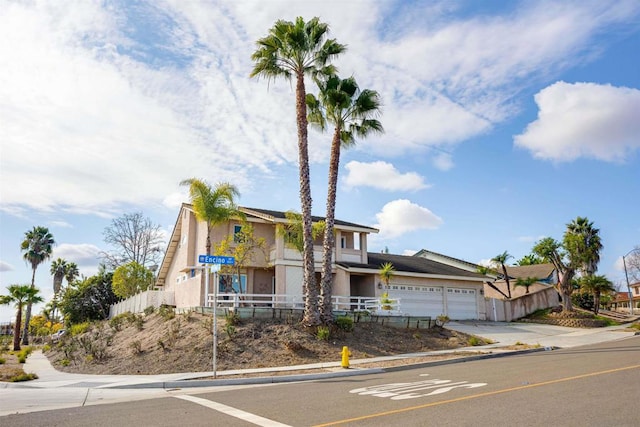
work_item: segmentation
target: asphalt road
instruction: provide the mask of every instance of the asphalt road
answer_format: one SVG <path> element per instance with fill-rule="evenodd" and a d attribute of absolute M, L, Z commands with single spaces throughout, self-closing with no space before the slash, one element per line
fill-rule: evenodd
<path fill-rule="evenodd" d="M 263 386 L 200 390 L 196 389 L 168 391 L 166 397 L 115 404 L 108 404 L 0 417 L 0 426 L 241 426 L 321 426 L 338 425 L 361 426 L 600 426 L 640 426 L 640 336 L 623 340 L 584 347 L 397 371 L 380 374 L 307 382 L 278 384 Z"/>

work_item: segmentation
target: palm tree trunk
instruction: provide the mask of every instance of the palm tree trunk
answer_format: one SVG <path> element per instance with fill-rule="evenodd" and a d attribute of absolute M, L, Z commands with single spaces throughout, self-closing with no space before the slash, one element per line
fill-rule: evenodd
<path fill-rule="evenodd" d="M 22 312 L 23 308 L 22 304 L 19 304 L 17 309 L 16 318 L 14 329 L 13 346 L 13 351 L 18 351 L 21 349 L 20 344 L 20 331 L 22 323 Z"/>
<path fill-rule="evenodd" d="M 306 95 L 303 70 L 297 72 L 296 87 L 296 116 L 298 136 L 300 194 L 302 217 L 303 239 L 303 290 L 306 297 L 303 321 L 307 326 L 315 326 L 320 324 L 320 318 L 318 308 L 318 291 L 315 279 L 315 271 L 313 247 L 312 220 L 311 212 L 312 204 L 310 185 L 306 107 L 305 99 Z"/>
<path fill-rule="evenodd" d="M 332 255 L 335 244 L 334 226 L 336 198 L 340 156 L 340 145 L 341 141 L 340 136 L 341 130 L 339 126 L 336 126 L 332 142 L 329 169 L 327 201 L 326 208 L 325 229 L 323 243 L 323 253 L 322 282 L 320 292 L 320 316 L 323 323 L 328 324 L 333 322 L 332 295 L 333 278 L 332 273 Z"/>
<path fill-rule="evenodd" d="M 29 345 L 28 329 L 31 317 L 32 305 L 32 301 L 27 301 L 27 307 L 24 325 L 22 341 L 22 345 Z M 35 288 L 35 275 L 36 269 L 34 266 L 32 269 L 32 274 L 31 289 Z"/>
<path fill-rule="evenodd" d="M 502 264 L 502 268 L 505 279 L 507 290 L 509 300 L 510 298 L 511 300 L 511 292 L 509 276 L 508 276 L 506 268 L 503 262 Z"/>

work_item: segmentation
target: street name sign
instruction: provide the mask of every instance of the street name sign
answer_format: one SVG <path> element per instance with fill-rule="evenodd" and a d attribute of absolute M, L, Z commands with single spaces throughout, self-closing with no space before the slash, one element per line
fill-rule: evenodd
<path fill-rule="evenodd" d="M 235 263 L 235 257 L 225 256 L 203 255 L 199 255 L 198 261 L 199 263 L 208 264 L 232 265 L 236 264 Z"/>

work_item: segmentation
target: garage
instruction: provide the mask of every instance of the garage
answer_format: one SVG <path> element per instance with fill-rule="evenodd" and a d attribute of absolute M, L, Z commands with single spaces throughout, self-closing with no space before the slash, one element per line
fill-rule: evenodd
<path fill-rule="evenodd" d="M 389 297 L 393 299 L 400 299 L 400 310 L 404 315 L 417 316 L 429 316 L 433 318 L 444 313 L 454 320 L 478 319 L 476 295 L 478 290 L 470 288 L 447 288 L 435 286 L 415 286 L 391 285 L 387 290 Z M 443 296 L 446 291 L 446 301 Z"/>
<path fill-rule="evenodd" d="M 434 287 L 391 285 L 387 291 L 390 299 L 400 299 L 400 310 L 403 314 L 413 316 L 430 316 L 434 318 L 439 315 L 445 313 L 444 306 L 443 291 L 443 287 Z"/>
<path fill-rule="evenodd" d="M 477 290 L 468 288 L 446 288 L 446 296 L 447 314 L 449 318 L 458 320 L 473 319 L 477 319 L 478 317 L 476 296 Z"/>

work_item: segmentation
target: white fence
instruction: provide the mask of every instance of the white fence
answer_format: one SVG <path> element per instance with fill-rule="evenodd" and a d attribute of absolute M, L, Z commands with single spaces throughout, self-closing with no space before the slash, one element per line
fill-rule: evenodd
<path fill-rule="evenodd" d="M 304 309 L 304 297 L 300 296 L 269 294 L 250 294 L 228 293 L 222 293 L 217 295 L 216 306 L 224 308 L 253 307 L 284 308 L 293 308 Z M 396 315 L 401 314 L 400 307 L 400 299 L 387 299 L 383 305 L 379 299 L 372 299 L 371 297 L 351 296 L 332 296 L 332 304 L 333 310 L 340 311 L 368 311 L 380 315 Z M 212 308 L 214 301 L 214 295 L 209 293 L 206 306 Z"/>
<path fill-rule="evenodd" d="M 300 309 L 304 309 L 304 296 L 268 294 L 221 293 L 217 295 L 216 306 L 222 308 L 255 307 Z M 400 304 L 400 299 L 386 299 L 384 304 L 377 298 L 358 296 L 332 296 L 332 306 L 334 311 L 367 311 L 377 315 L 401 315 Z M 119 303 L 112 305 L 110 309 L 110 317 L 126 312 L 141 313 L 149 306 L 158 307 L 162 305 L 175 305 L 174 297 L 172 292 L 154 291 L 145 291 Z M 212 307 L 214 303 L 214 294 L 208 294 L 206 303 L 206 307 Z M 190 307 L 177 307 L 181 308 L 192 308 Z"/>
<path fill-rule="evenodd" d="M 175 305 L 174 295 L 173 292 L 155 291 L 150 290 L 142 292 L 132 297 L 110 306 L 110 318 L 126 312 L 139 313 L 143 312 L 148 306 L 159 307 L 162 305 Z"/>

